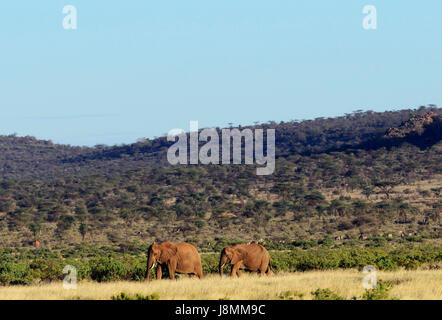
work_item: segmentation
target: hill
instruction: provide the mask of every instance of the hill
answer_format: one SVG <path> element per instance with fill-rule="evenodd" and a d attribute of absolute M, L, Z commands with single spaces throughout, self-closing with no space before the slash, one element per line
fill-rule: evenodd
<path fill-rule="evenodd" d="M 74 147 L 28 137 L 0 136 L 0 239 L 2 246 L 29 246 L 35 240 L 48 247 L 76 245 L 84 241 L 102 245 L 107 244 L 122 245 L 129 242 L 149 242 L 154 239 L 187 240 L 209 248 L 215 242 L 261 239 L 275 243 L 343 242 L 369 238 L 399 241 L 440 240 L 442 203 L 440 193 L 442 186 L 441 119 L 442 109 L 434 107 L 385 112 L 355 112 L 342 117 L 277 123 L 273 122 L 247 127 L 272 128 L 276 129 L 276 172 L 269 176 L 257 176 L 253 165 L 170 166 L 166 160 L 167 147 L 171 145 L 165 137 L 119 146 Z"/>

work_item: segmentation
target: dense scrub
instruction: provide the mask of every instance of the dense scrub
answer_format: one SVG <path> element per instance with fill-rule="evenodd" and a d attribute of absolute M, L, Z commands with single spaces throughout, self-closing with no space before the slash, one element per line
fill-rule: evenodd
<path fill-rule="evenodd" d="M 100 282 L 108 281 L 127 280 L 140 281 L 144 280 L 146 269 L 146 258 L 143 253 L 144 247 L 140 247 L 135 252 L 125 253 L 109 248 L 101 248 L 81 246 L 70 250 L 53 250 L 41 249 L 37 250 L 17 249 L 0 249 L 0 283 L 4 285 L 27 284 L 43 281 L 61 280 L 66 276 L 63 272 L 63 266 L 72 265 L 77 268 L 77 280 L 88 279 Z M 278 251 L 270 251 L 271 257 L 271 267 L 273 272 L 285 271 L 290 272 L 299 272 L 311 270 L 334 270 L 342 268 L 354 268 L 361 269 L 367 265 L 372 265 L 381 270 L 395 270 L 399 268 L 415 269 L 427 264 L 437 267 L 442 260 L 442 247 L 428 244 L 416 246 L 402 246 L 395 248 L 388 246 L 349 247 L 341 246 L 332 248 L 322 246 L 309 249 L 294 248 L 290 250 Z M 206 253 L 202 255 L 203 270 L 205 274 L 218 272 L 219 253 Z"/>
<path fill-rule="evenodd" d="M 123 146 L 86 148 L 57 145 L 30 137 L 0 136 L 0 241 L 3 246 L 28 246 L 37 240 L 44 246 L 49 248 L 59 244 L 70 246 L 86 241 L 101 245 L 118 244 L 127 241 L 149 241 L 156 240 L 192 241 L 203 247 L 207 241 L 222 237 L 234 241 L 257 239 L 292 241 L 297 239 L 318 240 L 327 235 L 350 238 L 390 234 L 394 237 L 440 238 L 442 155 L 440 116 L 442 109 L 434 107 L 380 113 L 370 112 L 359 112 L 336 118 L 261 124 L 260 127 L 277 129 L 277 160 L 275 173 L 269 176 L 256 176 L 254 166 L 242 165 L 181 166 L 169 167 L 163 158 L 169 144 L 164 137 Z M 422 125 L 421 120 L 429 112 L 435 116 L 431 126 Z"/>

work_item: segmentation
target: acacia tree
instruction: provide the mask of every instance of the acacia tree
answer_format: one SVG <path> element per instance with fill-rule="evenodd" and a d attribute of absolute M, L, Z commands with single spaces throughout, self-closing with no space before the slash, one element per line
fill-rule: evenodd
<path fill-rule="evenodd" d="M 38 236 L 39 235 L 42 228 L 42 225 L 38 222 L 34 222 L 29 225 L 29 228 L 32 233 L 34 237 L 34 240 L 37 240 Z"/>
<path fill-rule="evenodd" d="M 79 231 L 82 237 L 82 240 L 83 242 L 88 231 L 88 225 L 84 222 L 82 222 L 79 227 Z"/>
<path fill-rule="evenodd" d="M 365 186 L 362 191 L 362 193 L 366 198 L 368 201 L 370 197 L 374 192 L 374 188 L 371 186 Z"/>
<path fill-rule="evenodd" d="M 276 193 L 281 196 L 283 200 L 289 200 L 290 196 L 293 194 L 295 189 L 293 183 L 277 183 L 279 184 L 275 184 L 270 191 Z"/>
<path fill-rule="evenodd" d="M 390 199 L 390 195 L 395 187 L 399 184 L 399 182 L 393 181 L 376 181 L 374 184 L 375 187 L 379 188 L 381 192 L 385 194 L 387 199 Z"/>
<path fill-rule="evenodd" d="M 343 201 L 339 199 L 336 199 L 332 200 L 328 208 L 331 213 L 336 216 L 345 216 L 349 208 L 347 204 Z"/>
<path fill-rule="evenodd" d="M 255 223 L 259 226 L 263 226 L 271 219 L 271 215 L 268 213 L 270 205 L 271 204 L 267 201 L 263 200 L 258 200 L 252 205 L 254 206 L 249 207 L 249 214 L 250 214 L 254 217 Z"/>

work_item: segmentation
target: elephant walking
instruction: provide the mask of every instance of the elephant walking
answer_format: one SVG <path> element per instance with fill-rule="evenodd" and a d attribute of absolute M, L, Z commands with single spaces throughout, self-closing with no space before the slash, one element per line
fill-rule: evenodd
<path fill-rule="evenodd" d="M 175 244 L 171 242 L 154 243 L 148 248 L 148 256 L 146 276 L 147 280 L 150 280 L 150 270 L 155 267 L 155 264 L 158 264 L 156 272 L 157 279 L 162 279 L 162 267 L 167 267 L 168 269 L 170 279 L 175 280 L 175 273 L 194 275 L 198 276 L 200 279 L 203 278 L 201 258 L 196 248 L 192 245 L 188 243 L 183 243 Z"/>
<path fill-rule="evenodd" d="M 222 250 L 219 265 L 219 270 L 221 277 L 223 274 L 223 269 L 226 264 L 230 264 L 233 265 L 232 269 L 231 276 L 241 275 L 241 269 L 252 271 L 257 271 L 263 276 L 265 272 L 268 276 L 270 273 L 270 256 L 267 250 L 263 246 L 256 243 L 252 243 L 250 244 L 240 244 L 233 246 L 226 247 Z"/>

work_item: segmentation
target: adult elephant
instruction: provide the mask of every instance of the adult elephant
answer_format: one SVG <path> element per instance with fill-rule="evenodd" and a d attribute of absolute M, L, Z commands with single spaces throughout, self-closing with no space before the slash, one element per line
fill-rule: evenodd
<path fill-rule="evenodd" d="M 220 275 L 223 276 L 223 269 L 226 264 L 230 264 L 233 265 L 231 273 L 231 276 L 240 275 L 241 273 L 241 269 L 252 271 L 257 271 L 263 276 L 265 272 L 268 276 L 270 273 L 270 256 L 267 250 L 261 245 L 257 243 L 251 243 L 249 244 L 242 244 L 226 247 L 222 250 L 220 259 L 219 268 Z"/>
<path fill-rule="evenodd" d="M 171 242 L 166 242 L 158 243 L 154 242 L 148 249 L 148 256 L 146 276 L 147 280 L 150 280 L 150 270 L 155 267 L 155 264 L 158 264 L 156 272 L 157 279 L 162 279 L 162 267 L 167 267 L 168 269 L 170 279 L 175 280 L 175 273 L 194 275 L 196 275 L 201 279 L 203 276 L 202 269 L 201 258 L 196 248 L 192 245 L 188 243 L 181 243 L 175 244 Z"/>

